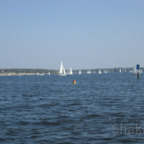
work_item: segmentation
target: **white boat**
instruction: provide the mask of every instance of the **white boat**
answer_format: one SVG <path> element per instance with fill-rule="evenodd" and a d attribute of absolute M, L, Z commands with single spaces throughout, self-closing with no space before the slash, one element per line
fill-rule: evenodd
<path fill-rule="evenodd" d="M 79 70 L 79 76 L 81 74 L 81 70 Z"/>
<path fill-rule="evenodd" d="M 138 72 L 135 66 L 134 67 L 132 71 L 130 71 L 130 73 L 134 74 L 138 74 L 136 73 Z"/>
<path fill-rule="evenodd" d="M 49 75 L 51 75 L 49 71 L 48 74 Z"/>
<path fill-rule="evenodd" d="M 139 73 L 140 74 L 144 73 L 142 71 L 142 69 L 137 70 L 135 65 L 132 71 L 130 71 L 130 73 L 135 74 Z"/>
<path fill-rule="evenodd" d="M 121 71 L 123 70 L 119 69 L 119 73 L 123 72 Z"/>
<path fill-rule="evenodd" d="M 142 69 L 140 69 L 139 72 L 141 75 L 143 73 Z"/>
<path fill-rule="evenodd" d="M 101 74 L 102 73 L 100 69 L 98 73 Z"/>
<path fill-rule="evenodd" d="M 91 74 L 91 73 L 90 69 L 88 72 L 87 70 L 87 74 Z"/>
<path fill-rule="evenodd" d="M 106 69 L 105 71 L 104 69 L 104 73 L 107 73 Z"/>
<path fill-rule="evenodd" d="M 61 61 L 60 67 L 58 75 L 61 76 L 66 76 L 67 75 L 65 69 L 63 65 L 63 62 Z"/>
<path fill-rule="evenodd" d="M 38 73 L 37 71 L 37 75 L 41 75 Z"/>
<path fill-rule="evenodd" d="M 70 70 L 68 74 L 66 75 L 73 75 L 73 72 L 71 67 Z"/>
<path fill-rule="evenodd" d="M 45 73 L 40 73 L 42 74 L 38 74 L 41 76 L 45 75 Z"/>

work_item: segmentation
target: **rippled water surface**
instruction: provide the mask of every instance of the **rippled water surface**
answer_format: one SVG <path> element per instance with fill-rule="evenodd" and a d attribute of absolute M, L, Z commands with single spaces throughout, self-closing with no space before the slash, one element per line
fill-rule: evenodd
<path fill-rule="evenodd" d="M 50 144 L 67 144 L 108 144 L 131 143 L 136 144 L 143 143 L 144 139 L 144 77 L 143 73 L 137 81 L 136 76 L 128 73 L 109 73 L 100 75 L 96 74 L 86 75 L 86 74 L 61 77 L 53 75 L 49 76 L 6 76 L 0 77 L 0 143 L 5 144 Z M 76 80 L 77 84 L 73 86 L 73 80 Z"/>

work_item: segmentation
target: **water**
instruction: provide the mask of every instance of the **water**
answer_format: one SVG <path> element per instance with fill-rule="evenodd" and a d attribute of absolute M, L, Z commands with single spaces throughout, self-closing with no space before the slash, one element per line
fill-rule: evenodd
<path fill-rule="evenodd" d="M 69 76 L 63 77 L 51 75 L 52 76 L 10 76 L 0 77 L 0 143 L 5 144 L 48 144 L 46 143 L 55 144 L 94 144 L 131 143 L 136 144 L 143 143 L 144 139 L 144 75 L 142 75 L 138 81 L 135 76 L 128 73 L 109 73 L 100 75 L 96 74 L 86 75 L 87 74 Z M 73 80 L 76 80 L 77 84 L 73 86 Z"/>

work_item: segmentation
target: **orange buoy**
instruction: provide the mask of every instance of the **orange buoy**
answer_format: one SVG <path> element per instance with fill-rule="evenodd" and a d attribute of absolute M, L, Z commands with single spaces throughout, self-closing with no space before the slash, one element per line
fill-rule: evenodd
<path fill-rule="evenodd" d="M 76 84 L 76 80 L 73 80 L 73 84 Z"/>

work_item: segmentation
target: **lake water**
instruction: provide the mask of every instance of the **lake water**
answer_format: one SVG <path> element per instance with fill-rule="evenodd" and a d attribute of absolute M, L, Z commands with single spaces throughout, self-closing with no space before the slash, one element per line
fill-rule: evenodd
<path fill-rule="evenodd" d="M 63 77 L 53 75 L 49 76 L 6 76 L 0 77 L 0 143 L 5 144 L 72 144 L 112 144 L 129 143 L 138 144 L 143 143 L 144 139 L 144 77 L 143 73 L 138 81 L 136 75 L 132 75 L 129 73 L 110 73 L 106 74 L 95 74 L 87 75 L 87 74 L 67 76 Z M 73 85 L 73 80 L 76 80 L 76 85 Z"/>

